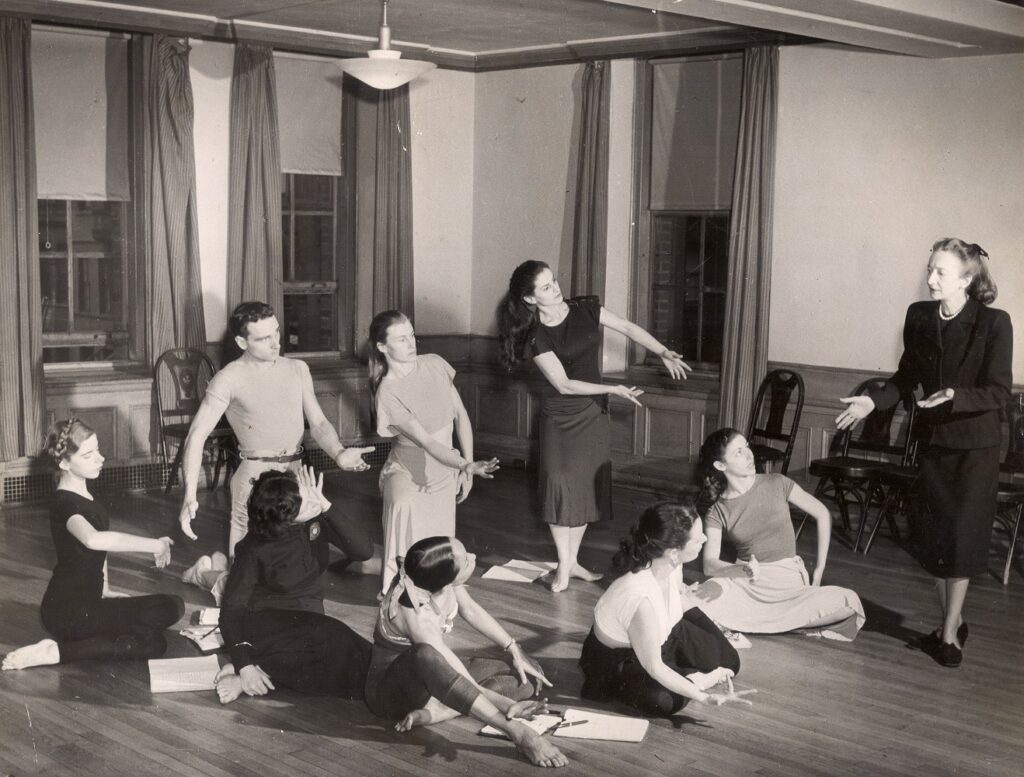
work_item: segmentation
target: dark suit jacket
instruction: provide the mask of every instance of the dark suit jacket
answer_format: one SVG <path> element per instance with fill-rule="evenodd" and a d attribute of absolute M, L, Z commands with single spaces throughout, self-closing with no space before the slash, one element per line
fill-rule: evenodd
<path fill-rule="evenodd" d="M 955 449 L 973 449 L 998 445 L 1001 439 L 1000 410 L 1005 407 L 1012 391 L 1012 324 L 1006 312 L 989 308 L 970 298 L 961 312 L 948 326 L 943 343 L 938 312 L 939 303 L 931 301 L 916 302 L 908 308 L 903 332 L 904 350 L 898 369 L 883 388 L 869 393 L 877 407 L 883 409 L 890 407 L 902 396 L 907 397 L 920 385 L 926 397 L 941 389 L 954 388 L 953 400 L 919 414 L 919 419 L 931 429 L 930 440 L 932 444 Z"/>

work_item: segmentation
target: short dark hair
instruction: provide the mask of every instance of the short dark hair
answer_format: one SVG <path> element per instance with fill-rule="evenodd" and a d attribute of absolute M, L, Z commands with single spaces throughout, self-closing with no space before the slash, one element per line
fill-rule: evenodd
<path fill-rule="evenodd" d="M 406 553 L 403 561 L 405 572 L 416 586 L 432 593 L 438 592 L 455 580 L 459 571 L 456 566 L 451 537 L 435 536 L 422 539 L 413 544 Z"/>
<path fill-rule="evenodd" d="M 300 510 L 302 500 L 296 475 L 290 471 L 281 472 L 274 470 L 262 472 L 255 482 L 247 503 L 247 510 L 249 518 L 248 528 L 250 533 L 261 539 L 275 539 L 281 536 L 289 525 L 293 523 Z"/>
<path fill-rule="evenodd" d="M 229 318 L 228 325 L 229 330 L 233 336 L 245 338 L 247 334 L 248 324 L 272 317 L 276 314 L 270 305 L 261 301 L 248 301 L 240 304 L 234 309 Z"/>

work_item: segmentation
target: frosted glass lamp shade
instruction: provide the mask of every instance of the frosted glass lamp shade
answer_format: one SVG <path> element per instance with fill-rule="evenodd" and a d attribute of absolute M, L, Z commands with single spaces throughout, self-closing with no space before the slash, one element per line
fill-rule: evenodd
<path fill-rule="evenodd" d="M 353 58 L 342 60 L 337 63 L 341 70 L 375 88 L 382 90 L 394 89 L 407 83 L 436 67 L 434 63 L 425 61 L 401 59 L 401 52 L 393 49 L 375 49 L 369 51 L 366 58 Z"/>

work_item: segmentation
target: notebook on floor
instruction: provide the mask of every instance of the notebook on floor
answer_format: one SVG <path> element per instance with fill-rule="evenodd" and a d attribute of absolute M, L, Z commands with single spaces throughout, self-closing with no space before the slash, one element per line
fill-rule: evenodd
<path fill-rule="evenodd" d="M 216 654 L 207 656 L 164 659 L 153 659 L 148 661 L 150 677 L 150 691 L 156 693 L 213 690 L 215 686 L 214 679 L 220 667 Z"/>
<path fill-rule="evenodd" d="M 650 723 L 648 719 L 614 715 L 587 710 L 575 709 L 567 709 L 563 715 L 544 714 L 536 716 L 533 720 L 520 720 L 539 734 L 550 734 L 557 737 L 580 739 L 592 739 L 610 741 L 641 742 L 644 738 Z M 506 736 L 500 730 L 486 725 L 479 733 L 483 735 L 501 737 Z"/>

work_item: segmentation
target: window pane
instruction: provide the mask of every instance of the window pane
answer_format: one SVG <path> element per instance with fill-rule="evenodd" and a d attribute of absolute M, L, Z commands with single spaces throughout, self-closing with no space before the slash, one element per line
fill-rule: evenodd
<path fill-rule="evenodd" d="M 704 270 L 704 286 L 724 290 L 727 283 L 728 264 L 729 220 L 728 216 L 709 216 L 706 220 L 705 251 L 708 258 Z"/>
<path fill-rule="evenodd" d="M 289 178 L 288 174 L 282 174 L 281 186 L 282 198 L 282 211 L 287 212 L 290 206 L 289 182 Z"/>
<path fill-rule="evenodd" d="M 43 332 L 67 332 L 69 324 L 68 307 L 68 259 L 66 254 L 41 255 L 41 275 Z"/>
<path fill-rule="evenodd" d="M 311 281 L 334 281 L 334 251 L 333 216 L 316 216 L 296 215 L 295 220 L 294 277 L 290 280 Z"/>
<path fill-rule="evenodd" d="M 706 362 L 720 364 L 722 359 L 725 312 L 725 293 L 710 293 L 705 295 L 703 315 L 703 336 L 701 346 L 701 361 Z"/>
<path fill-rule="evenodd" d="M 122 328 L 122 234 L 121 219 L 122 207 L 119 203 L 97 202 L 72 202 L 72 235 L 75 264 L 76 287 L 75 292 L 74 331 L 113 331 Z"/>
<path fill-rule="evenodd" d="M 39 248 L 40 256 L 46 256 L 55 252 L 65 254 L 67 250 L 66 235 L 66 201 L 60 200 L 38 200 L 39 237 Z"/>
<path fill-rule="evenodd" d="M 334 177 L 328 176 L 305 175 L 293 175 L 295 210 L 300 211 L 314 211 L 333 212 L 333 199 L 332 194 Z"/>
<path fill-rule="evenodd" d="M 285 294 L 284 299 L 283 342 L 286 352 L 337 351 L 337 345 L 335 293 Z"/>

